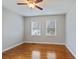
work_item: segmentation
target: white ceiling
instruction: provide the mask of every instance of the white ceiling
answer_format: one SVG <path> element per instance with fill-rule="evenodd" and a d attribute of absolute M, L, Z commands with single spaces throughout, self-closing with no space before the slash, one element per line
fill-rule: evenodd
<path fill-rule="evenodd" d="M 72 6 L 76 1 L 77 0 L 43 0 L 43 2 L 39 4 L 43 9 L 43 11 L 40 10 L 36 8 L 32 9 L 27 6 L 21 6 L 16 4 L 17 2 L 17 0 L 3 0 L 2 4 L 3 2 L 3 7 L 9 8 L 8 9 L 13 11 L 23 16 L 30 16 L 43 15 L 49 15 L 58 14 L 62 14 L 67 13 Z"/>

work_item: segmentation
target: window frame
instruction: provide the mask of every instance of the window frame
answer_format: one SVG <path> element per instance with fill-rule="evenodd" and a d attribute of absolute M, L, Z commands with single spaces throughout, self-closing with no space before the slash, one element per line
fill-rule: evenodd
<path fill-rule="evenodd" d="M 41 26 L 40 22 L 35 21 L 31 21 L 31 36 L 41 36 Z M 39 24 L 39 31 L 38 29 L 39 33 L 38 35 L 36 34 L 37 35 L 33 34 L 33 23 L 35 23 Z"/>
<path fill-rule="evenodd" d="M 47 20 L 46 23 L 46 36 L 52 36 L 56 36 L 56 22 L 57 24 L 56 20 Z M 48 23 L 49 22 L 51 21 L 54 21 L 55 23 L 55 33 L 51 35 L 48 34 L 50 33 L 47 33 Z"/>

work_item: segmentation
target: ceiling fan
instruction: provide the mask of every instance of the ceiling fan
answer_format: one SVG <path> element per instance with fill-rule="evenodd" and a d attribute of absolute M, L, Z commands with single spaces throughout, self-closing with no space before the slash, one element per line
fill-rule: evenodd
<path fill-rule="evenodd" d="M 43 10 L 43 8 L 39 7 L 40 6 L 36 5 L 44 0 L 25 0 L 27 1 L 20 3 L 16 3 L 19 5 L 27 5 L 32 8 L 36 7 L 37 8 L 41 10 Z"/>

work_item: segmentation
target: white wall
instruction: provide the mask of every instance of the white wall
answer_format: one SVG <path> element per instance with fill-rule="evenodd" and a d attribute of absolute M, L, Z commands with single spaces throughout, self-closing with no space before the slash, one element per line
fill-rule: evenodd
<path fill-rule="evenodd" d="M 67 12 L 66 19 L 66 44 L 68 48 L 69 48 L 74 56 L 76 55 L 76 9 L 75 11 L 76 8 L 75 3 L 74 5 L 68 13 Z"/>
<path fill-rule="evenodd" d="M 52 16 L 39 16 L 29 17 L 25 17 L 25 42 L 30 42 L 35 43 L 39 42 L 44 43 L 60 43 L 61 44 L 65 42 L 65 37 L 64 39 L 65 33 L 65 15 L 56 15 Z M 45 35 L 46 29 L 46 24 L 45 24 L 47 20 L 56 20 L 57 24 L 56 22 L 56 36 L 47 36 Z M 31 36 L 31 21 L 37 21 L 41 23 L 42 25 L 42 27 L 41 36 Z"/>
<path fill-rule="evenodd" d="M 2 34 L 2 43 L 3 47 L 2 45 L 3 49 L 2 48 L 3 52 L 5 50 L 16 45 L 17 44 L 21 43 L 23 39 L 24 33 L 24 21 L 22 17 L 10 11 L 3 7 L 3 12 L 2 10 L 3 14 L 2 25 L 2 31 L 3 29 Z"/>

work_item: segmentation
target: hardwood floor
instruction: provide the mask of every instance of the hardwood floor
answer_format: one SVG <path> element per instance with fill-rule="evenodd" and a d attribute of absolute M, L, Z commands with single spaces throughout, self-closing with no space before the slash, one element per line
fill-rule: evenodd
<path fill-rule="evenodd" d="M 2 55 L 3 58 L 1 59 L 75 59 L 67 49 L 64 45 L 58 45 L 44 44 L 28 44 L 24 43 L 24 44 L 18 46 L 12 49 L 5 52 L 3 52 L 3 57 Z"/>

